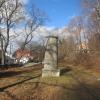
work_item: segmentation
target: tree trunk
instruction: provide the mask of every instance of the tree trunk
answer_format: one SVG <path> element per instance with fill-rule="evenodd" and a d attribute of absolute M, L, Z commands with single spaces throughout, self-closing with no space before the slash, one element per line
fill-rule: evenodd
<path fill-rule="evenodd" d="M 3 48 L 4 44 L 3 43 L 3 39 L 1 37 L 1 58 L 2 56 L 1 64 L 4 65 L 5 65 L 5 52 Z"/>
<path fill-rule="evenodd" d="M 3 49 L 2 52 L 2 59 L 1 64 L 4 65 L 5 65 L 5 53 Z"/>

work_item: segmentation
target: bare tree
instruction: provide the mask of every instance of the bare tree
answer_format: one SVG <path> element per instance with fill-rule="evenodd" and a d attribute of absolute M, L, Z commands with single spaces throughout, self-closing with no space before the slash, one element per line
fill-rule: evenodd
<path fill-rule="evenodd" d="M 5 2 L 5 0 L 0 0 L 0 9 Z"/>
<path fill-rule="evenodd" d="M 87 17 L 86 16 L 87 21 L 86 26 L 86 33 L 88 34 L 88 38 L 89 44 L 90 49 L 95 50 L 100 50 L 100 0 L 83 0 L 84 7 L 84 11 Z"/>
<path fill-rule="evenodd" d="M 81 17 L 79 16 L 77 16 L 73 18 L 72 19 L 69 24 L 68 27 L 69 33 L 70 33 L 75 37 L 76 41 L 76 47 L 79 46 L 81 51 L 83 49 L 82 44 L 82 39 L 83 25 L 83 21 Z"/>
<path fill-rule="evenodd" d="M 32 43 L 36 30 L 42 25 L 44 24 L 44 22 L 47 18 L 44 12 L 43 13 L 40 9 L 36 8 L 33 4 L 31 8 L 32 9 L 27 10 L 26 14 L 26 18 L 23 26 L 25 27 L 22 28 L 21 35 L 19 35 L 19 39 L 21 36 L 22 40 L 20 43 L 20 40 L 17 40 L 17 44 L 18 44 L 21 50 L 23 50 Z M 19 62 L 20 60 L 22 57 L 22 55 L 19 59 Z"/>
<path fill-rule="evenodd" d="M 11 32 L 10 31 L 14 26 L 14 24 L 15 26 L 17 22 L 18 23 L 21 19 L 22 21 L 23 15 L 21 14 L 23 14 L 22 10 L 20 9 L 22 9 L 22 5 L 19 0 L 8 0 L 5 2 L 4 3 L 0 9 L 0 15 L 2 16 L 1 25 L 4 27 L 1 32 L 3 39 L 3 41 L 1 43 L 2 47 L 1 45 L 2 51 L 2 63 L 4 66 L 6 58 L 7 57 L 5 57 L 9 43 L 10 39 Z"/>
<path fill-rule="evenodd" d="M 44 20 L 45 21 L 47 17 L 46 17 L 44 12 L 40 11 L 40 9 L 34 7 L 34 5 L 32 5 L 32 8 L 28 11 L 26 12 L 28 12 L 26 18 L 25 25 L 24 23 L 24 28 L 22 29 L 23 41 L 22 43 L 21 41 L 21 45 L 22 47 L 20 48 L 24 49 L 26 45 L 30 43 L 32 40 L 34 36 L 34 34 L 37 28 L 44 24 Z"/>

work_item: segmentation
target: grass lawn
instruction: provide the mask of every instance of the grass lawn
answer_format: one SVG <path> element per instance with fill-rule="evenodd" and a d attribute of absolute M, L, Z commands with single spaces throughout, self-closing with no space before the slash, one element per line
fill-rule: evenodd
<path fill-rule="evenodd" d="M 41 78 L 41 72 L 42 66 L 40 65 L 36 65 L 32 67 L 16 68 L 14 68 L 0 71 L 0 100 L 100 100 L 100 81 L 98 80 L 100 77 L 100 71 L 99 71 L 96 69 L 88 69 L 88 70 L 83 67 L 74 67 L 70 66 L 71 70 L 65 73 L 59 77 L 57 78 L 51 78 L 53 77 L 45 78 Z"/>

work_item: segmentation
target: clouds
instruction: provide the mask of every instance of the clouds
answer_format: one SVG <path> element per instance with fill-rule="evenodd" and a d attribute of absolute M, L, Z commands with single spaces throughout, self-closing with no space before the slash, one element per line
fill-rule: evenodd
<path fill-rule="evenodd" d="M 33 37 L 32 42 L 35 41 L 42 44 L 43 43 L 45 42 L 46 38 L 44 37 L 51 35 L 58 36 L 60 40 L 61 39 L 65 38 L 65 39 L 69 36 L 69 32 L 68 32 L 66 27 L 59 28 L 55 29 L 54 27 L 41 26 L 39 27 L 33 32 L 34 38 Z M 15 35 L 16 38 L 13 39 L 13 42 L 10 42 L 13 46 L 13 51 L 14 51 L 19 48 L 18 43 L 20 41 L 22 41 L 22 43 L 25 39 L 24 35 L 25 35 L 24 27 L 20 27 L 22 28 L 11 29 L 10 34 L 10 36 L 13 36 L 12 39 Z M 9 46 L 8 49 L 9 51 Z M 11 39 L 9 40 L 11 41 Z"/>
<path fill-rule="evenodd" d="M 70 33 L 68 31 L 66 27 L 63 27 L 55 29 L 54 27 L 50 27 L 42 26 L 38 28 L 37 29 L 34 34 L 35 37 L 33 37 L 39 39 L 39 37 L 44 37 L 52 35 L 54 36 L 58 36 L 60 38 L 67 38 L 68 37 Z"/>
<path fill-rule="evenodd" d="M 41 37 L 44 38 L 47 36 L 52 36 L 50 35 L 58 36 L 60 38 L 67 38 L 69 34 L 70 34 L 65 26 L 60 28 L 50 27 L 45 26 L 41 26 L 39 27 L 32 33 L 34 36 L 33 41 L 36 40 L 34 41 L 38 41 Z M 14 29 L 12 28 L 10 32 L 10 37 L 16 37 L 13 41 L 17 42 L 15 41 L 21 41 L 19 40 L 24 41 L 26 36 L 26 32 L 24 28 L 25 27 L 21 27 L 19 28 Z M 27 29 L 27 33 L 29 30 L 30 29 Z"/>
<path fill-rule="evenodd" d="M 68 32 L 66 27 L 57 28 L 57 29 L 53 27 L 42 26 L 38 27 L 32 34 L 34 35 L 33 41 L 38 41 L 36 42 L 42 41 L 39 39 L 44 38 L 47 36 L 54 35 L 54 36 L 58 36 L 60 38 L 67 38 L 69 34 L 69 32 Z M 19 40 L 24 41 L 26 36 L 26 35 L 24 27 L 19 27 L 21 28 L 11 29 L 10 34 L 11 38 L 12 36 L 15 37 L 13 36 L 17 37 L 12 41 L 14 42 L 21 41 Z M 27 30 L 28 32 L 28 29 Z"/>
<path fill-rule="evenodd" d="M 22 1 L 25 5 L 26 4 L 31 0 L 21 0 L 21 3 Z"/>
<path fill-rule="evenodd" d="M 34 38 L 40 36 L 45 37 L 51 35 L 55 35 L 63 38 L 68 36 L 69 34 L 69 33 L 66 27 L 65 26 L 60 28 L 50 27 L 45 26 L 41 26 L 39 27 L 33 32 L 34 36 Z M 18 31 L 18 34 L 20 31 L 20 34 L 22 29 L 22 31 L 23 33 L 22 34 L 23 36 L 24 30 L 23 32 L 23 28 L 19 29 L 15 31 Z"/>
<path fill-rule="evenodd" d="M 66 38 L 69 36 L 69 32 L 68 32 L 66 27 L 58 28 L 56 29 L 53 27 L 41 26 L 37 28 L 33 33 L 34 37 L 33 37 L 32 41 L 40 42 L 44 39 L 45 39 L 46 36 L 53 36 L 51 35 L 56 36 L 57 36 L 61 39 Z M 19 40 L 24 41 L 25 39 L 26 32 L 25 34 L 24 29 L 23 27 L 19 29 L 17 29 L 15 30 L 18 35 L 19 33 L 19 36 L 15 39 L 15 43 L 17 41 L 21 41 Z M 12 30 L 12 32 L 13 32 L 13 31 Z"/>

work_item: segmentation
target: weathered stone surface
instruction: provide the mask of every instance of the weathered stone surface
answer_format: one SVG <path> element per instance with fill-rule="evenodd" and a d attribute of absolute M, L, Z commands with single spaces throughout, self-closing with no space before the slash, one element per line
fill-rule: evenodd
<path fill-rule="evenodd" d="M 60 69 L 51 69 L 53 70 L 46 69 L 42 69 L 42 77 L 59 77 L 60 75 Z"/>
<path fill-rule="evenodd" d="M 42 77 L 51 76 L 60 76 L 60 70 L 57 68 L 58 66 L 57 67 L 58 63 L 58 38 L 53 36 L 49 36 L 51 37 L 48 37 L 47 45 L 45 53 L 44 61 L 43 64 L 44 62 L 44 67 L 42 71 Z"/>

